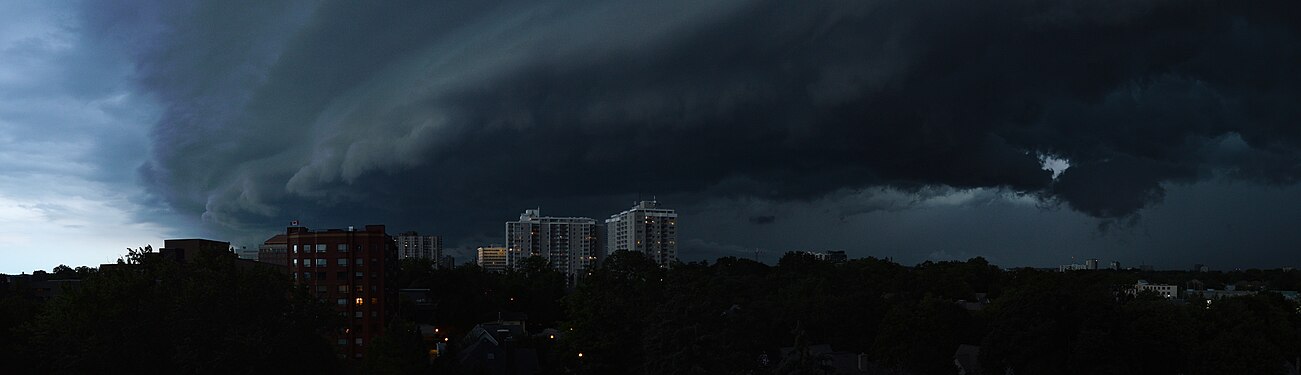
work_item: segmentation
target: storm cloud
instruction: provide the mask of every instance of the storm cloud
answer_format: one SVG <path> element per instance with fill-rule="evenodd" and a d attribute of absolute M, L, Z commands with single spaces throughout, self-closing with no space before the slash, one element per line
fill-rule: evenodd
<path fill-rule="evenodd" d="M 1301 76 L 1294 71 L 1301 61 L 1297 2 L 1191 1 L 672 1 L 287 3 L 233 2 L 90 5 L 88 25 L 133 49 L 138 86 L 161 104 L 150 159 L 137 171 L 149 190 L 168 209 L 232 236 L 257 238 L 293 219 L 329 224 L 389 221 L 465 239 L 494 232 L 519 209 L 543 205 L 568 214 L 607 215 L 623 208 L 638 194 L 656 194 L 690 206 L 725 198 L 809 203 L 832 195 L 882 188 L 924 195 L 933 189 L 999 191 L 1046 206 L 1060 205 L 1100 220 L 1126 220 L 1163 201 L 1170 187 L 1217 179 L 1290 187 L 1301 177 Z M 754 224 L 772 223 L 774 215 L 755 212 Z M 1070 167 L 1055 171 L 1044 160 Z"/>

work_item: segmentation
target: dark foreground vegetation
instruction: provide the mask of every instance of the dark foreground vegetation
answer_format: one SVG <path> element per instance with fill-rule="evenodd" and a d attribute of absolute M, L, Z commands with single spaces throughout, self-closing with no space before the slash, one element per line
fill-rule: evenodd
<path fill-rule="evenodd" d="M 1214 273 L 1113 271 L 1049 272 L 1027 269 L 1004 271 L 979 258 L 961 262 L 927 262 L 912 268 L 872 257 L 834 264 L 796 253 L 787 254 L 775 267 L 736 257 L 709 263 L 685 263 L 665 271 L 637 253 L 616 253 L 574 287 L 566 288 L 564 277 L 535 258 L 519 270 L 503 274 L 485 272 L 473 265 L 441 270 L 421 261 L 406 261 L 393 281 L 402 287 L 428 289 L 433 311 L 421 314 L 410 300 L 402 301 L 384 336 L 371 343 L 365 360 L 340 359 L 325 335 L 339 324 L 331 308 L 292 285 L 287 275 L 265 267 L 239 267 L 232 258 L 205 258 L 184 266 L 147 256 L 144 248 L 125 255 L 122 267 L 55 269 L 62 278 L 81 279 L 80 286 L 45 301 L 19 282 L 0 289 L 0 358 L 7 373 L 487 373 L 459 356 L 474 325 L 498 319 L 501 312 L 526 314 L 529 334 L 512 344 L 534 352 L 540 373 L 627 374 L 829 374 L 838 371 L 827 351 L 860 355 L 874 373 L 917 374 L 956 374 L 954 355 L 960 345 L 979 346 L 978 365 L 988 374 L 1101 374 L 1282 374 L 1294 368 L 1301 353 L 1301 314 L 1296 303 L 1269 292 L 1221 300 L 1184 302 L 1126 290 L 1141 278 L 1155 282 L 1224 285 L 1246 280 L 1257 289 L 1297 290 L 1296 272 L 1260 271 Z M 416 332 L 421 324 L 436 326 L 448 346 L 430 361 L 431 342 Z"/>

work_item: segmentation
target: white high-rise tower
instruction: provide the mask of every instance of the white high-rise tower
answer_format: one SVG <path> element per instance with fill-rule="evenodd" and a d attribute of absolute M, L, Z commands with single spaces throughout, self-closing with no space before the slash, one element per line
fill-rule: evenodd
<path fill-rule="evenodd" d="M 584 274 L 596 263 L 598 252 L 598 228 L 594 219 L 581 217 L 542 217 L 538 209 L 530 209 L 521 214 L 519 221 L 506 222 L 507 268 L 517 268 L 521 261 L 527 257 L 538 256 L 548 260 L 553 268 L 569 276 L 571 281 Z"/>
<path fill-rule="evenodd" d="M 630 209 L 614 215 L 604 221 L 607 227 L 606 246 L 607 254 L 620 250 L 642 252 L 662 266 L 667 267 L 677 260 L 677 239 L 676 224 L 678 216 L 674 210 L 660 208 L 658 201 L 640 201 Z"/>

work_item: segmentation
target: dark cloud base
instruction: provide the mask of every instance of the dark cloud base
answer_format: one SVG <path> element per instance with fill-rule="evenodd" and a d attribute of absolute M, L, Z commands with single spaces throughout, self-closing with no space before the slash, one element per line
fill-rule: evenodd
<path fill-rule="evenodd" d="M 290 217 L 398 222 L 469 238 L 538 203 L 555 213 L 601 216 L 622 208 L 638 193 L 677 197 L 685 205 L 738 195 L 778 201 L 815 199 L 836 191 L 881 186 L 916 191 L 932 186 L 1005 189 L 1061 204 L 1094 217 L 1123 221 L 1163 199 L 1166 187 L 1224 174 L 1253 183 L 1291 185 L 1301 176 L 1301 80 L 1294 70 L 1301 58 L 1301 3 L 1277 1 L 1020 1 L 995 4 L 963 1 L 763 1 L 743 3 L 572 3 L 564 6 L 482 2 L 465 5 L 390 2 L 374 7 L 339 4 L 260 7 L 253 18 L 226 2 L 152 12 L 170 28 L 140 47 L 139 82 L 165 105 L 151 162 L 142 169 L 145 182 L 173 209 L 237 233 L 277 226 Z M 1041 165 L 1045 155 L 1069 161 L 1070 167 L 1056 178 Z M 97 24 L 120 25 L 119 12 L 102 12 Z M 756 216 L 754 224 L 772 223 L 772 216 Z"/>

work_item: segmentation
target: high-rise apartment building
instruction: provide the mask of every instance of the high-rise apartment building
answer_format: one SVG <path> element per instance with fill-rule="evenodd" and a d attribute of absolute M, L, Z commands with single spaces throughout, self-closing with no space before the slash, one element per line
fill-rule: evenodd
<path fill-rule="evenodd" d="M 486 271 L 493 272 L 505 272 L 507 268 L 507 260 L 508 248 L 500 246 L 477 247 L 477 264 Z"/>
<path fill-rule="evenodd" d="M 433 235 L 422 236 L 417 232 L 412 231 L 402 233 L 394 237 L 398 250 L 399 259 L 418 258 L 431 260 L 436 262 L 439 261 L 442 255 L 442 237 Z"/>
<path fill-rule="evenodd" d="M 595 219 L 579 217 L 542 217 L 538 209 L 528 209 L 520 216 L 519 220 L 506 223 L 507 268 L 516 268 L 523 259 L 533 256 L 538 256 L 548 260 L 551 266 L 569 276 L 571 283 L 596 264 L 599 247 L 597 225 Z"/>
<path fill-rule="evenodd" d="M 614 215 L 605 220 L 607 237 L 605 251 L 612 252 L 621 250 L 640 252 L 645 254 L 663 267 L 667 267 L 677 260 L 677 240 L 676 223 L 678 216 L 674 210 L 660 208 L 658 201 L 641 201 L 630 209 Z"/>
<path fill-rule="evenodd" d="M 396 312 L 396 288 L 386 284 L 386 275 L 396 272 L 398 255 L 394 239 L 386 234 L 384 225 L 367 225 L 364 230 L 336 229 L 312 231 L 305 227 L 291 226 L 286 229 L 285 242 L 289 249 L 290 269 L 297 284 L 308 287 L 312 294 L 323 300 L 329 301 L 346 323 L 332 336 L 342 354 L 355 358 L 363 357 L 367 345 L 382 332 L 390 316 Z"/>

